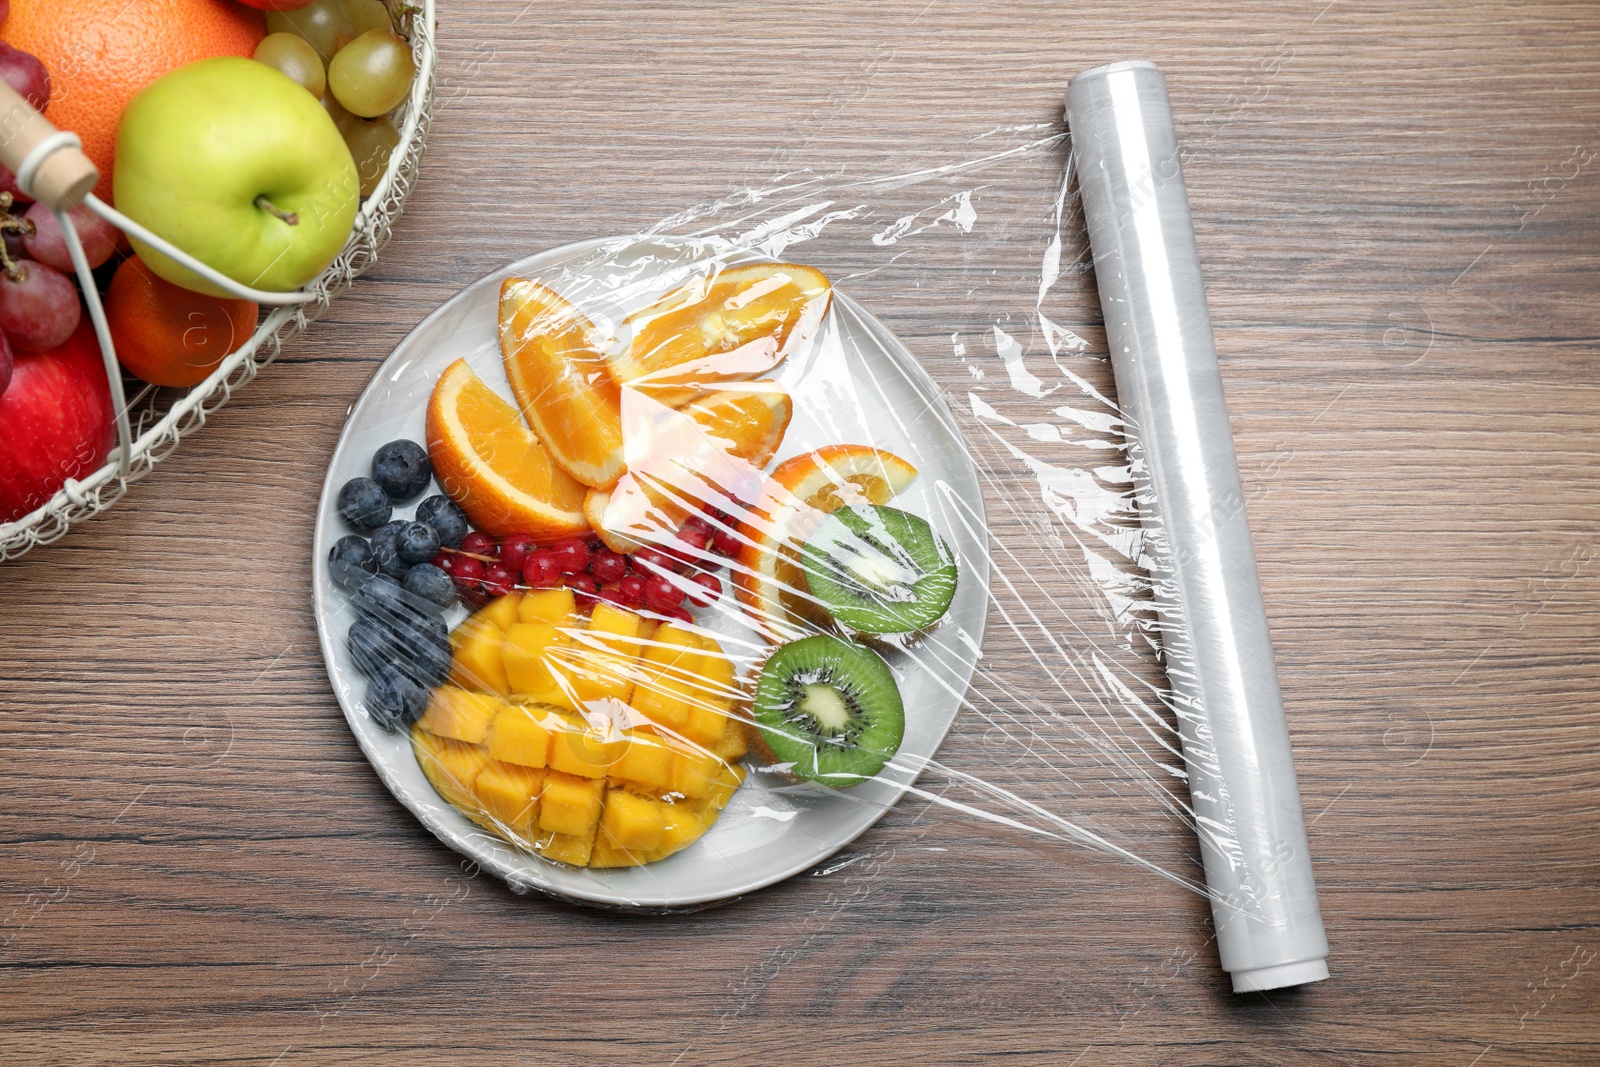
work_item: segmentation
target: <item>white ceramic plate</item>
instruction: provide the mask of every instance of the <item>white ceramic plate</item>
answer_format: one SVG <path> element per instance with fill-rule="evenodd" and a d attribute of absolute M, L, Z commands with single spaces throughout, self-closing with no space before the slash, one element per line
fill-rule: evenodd
<path fill-rule="evenodd" d="M 878 321 L 839 292 L 818 335 L 774 374 L 793 395 L 795 414 L 776 461 L 831 443 L 869 443 L 903 456 L 921 470 L 917 483 L 894 504 L 926 518 L 959 554 L 959 588 L 946 622 L 910 653 L 888 653 L 906 706 L 906 735 L 899 756 L 877 779 L 845 791 L 792 784 L 756 767 L 712 829 L 692 846 L 662 861 L 636 868 L 601 870 L 576 869 L 523 852 L 481 829 L 436 795 L 416 762 L 407 735 L 378 728 L 363 708 L 365 683 L 348 655 L 345 636 L 354 616 L 346 595 L 331 580 L 326 558 L 333 543 L 349 531 L 337 515 L 336 494 L 346 480 L 369 473 L 372 453 L 397 437 L 424 441 L 424 410 L 435 380 L 449 363 L 464 357 L 484 380 L 510 399 L 495 332 L 501 280 L 514 276 L 542 279 L 603 323 L 669 289 L 714 253 L 702 244 L 604 239 L 542 252 L 471 284 L 418 325 L 382 364 L 351 412 L 330 463 L 316 522 L 313 562 L 314 611 L 331 684 L 361 748 L 395 797 L 441 840 L 504 878 L 514 888 L 618 907 L 675 908 L 726 900 L 808 869 L 858 837 L 900 798 L 942 741 L 957 714 L 979 655 L 987 608 L 988 564 L 981 489 L 967 449 L 937 390 L 907 349 Z M 698 617 L 733 653 L 756 645 L 729 597 Z M 760 261 L 766 257 L 745 253 L 717 256 L 723 262 Z M 626 278 L 626 298 L 617 297 L 618 278 Z M 449 618 L 452 626 L 466 611 L 457 607 Z"/>

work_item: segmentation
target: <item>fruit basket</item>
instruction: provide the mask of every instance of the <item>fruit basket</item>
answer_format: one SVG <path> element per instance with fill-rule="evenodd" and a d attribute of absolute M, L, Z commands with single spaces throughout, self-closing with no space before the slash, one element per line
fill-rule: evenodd
<path fill-rule="evenodd" d="M 47 502 L 22 518 L 0 525 L 0 560 L 16 558 L 38 545 L 58 540 L 75 524 L 111 507 L 133 482 L 150 473 L 158 463 L 173 452 L 184 437 L 204 426 L 207 416 L 224 405 L 281 352 L 282 346 L 303 331 L 372 264 L 387 242 L 415 180 L 425 145 L 432 106 L 436 65 L 434 0 L 415 0 L 405 6 L 396 27 L 409 41 L 417 72 L 406 100 L 392 118 L 401 138 L 373 192 L 362 201 L 352 229 L 337 257 L 303 291 L 312 298 L 308 302 L 267 309 L 248 341 L 224 359 L 204 381 L 184 391 L 128 380 L 128 421 L 107 461 L 88 476 L 69 480 Z"/>

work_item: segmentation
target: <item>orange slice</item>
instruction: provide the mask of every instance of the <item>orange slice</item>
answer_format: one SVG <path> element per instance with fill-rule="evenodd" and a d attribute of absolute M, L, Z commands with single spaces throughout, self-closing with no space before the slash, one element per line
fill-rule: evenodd
<path fill-rule="evenodd" d="M 750 264 L 726 268 L 713 276 L 695 278 L 625 320 L 632 333 L 627 347 L 609 366 L 616 383 L 646 391 L 658 402 L 675 408 L 702 394 L 732 382 L 756 378 L 770 371 L 807 341 L 824 318 L 832 297 L 828 279 L 813 268 L 790 264 Z"/>
<path fill-rule="evenodd" d="M 507 375 L 524 417 L 555 462 L 570 476 L 588 486 L 606 488 L 614 484 L 624 471 L 620 401 L 616 384 L 607 372 L 603 338 L 583 312 L 544 285 L 525 279 L 507 279 L 502 285 L 499 309 L 500 342 Z"/>
<path fill-rule="evenodd" d="M 629 389 L 622 392 L 628 471 L 611 490 L 591 490 L 583 508 L 592 527 L 613 551 L 631 552 L 646 544 L 671 539 L 691 512 L 720 497 L 752 497 L 764 480 L 760 473 L 780 446 L 793 412 L 791 398 L 776 382 L 745 383 L 701 397 L 676 410 L 659 405 L 646 394 Z"/>
<path fill-rule="evenodd" d="M 803 573 L 797 562 L 800 546 L 827 514 L 857 500 L 882 505 L 909 487 L 919 475 L 915 467 L 891 452 L 862 445 L 834 445 L 790 458 L 773 470 L 755 504 L 741 517 L 740 535 L 743 544 L 731 569 L 736 593 L 757 625 L 780 641 L 800 635 L 806 621 L 818 618 L 807 596 Z"/>
<path fill-rule="evenodd" d="M 426 437 L 435 475 L 447 494 L 461 506 L 475 526 L 496 537 L 525 532 L 542 540 L 571 536 L 586 531 L 587 523 L 582 512 L 585 488 L 560 468 L 523 423 L 516 410 L 478 378 L 464 360 L 457 360 L 444 371 L 434 389 L 426 412 Z"/>

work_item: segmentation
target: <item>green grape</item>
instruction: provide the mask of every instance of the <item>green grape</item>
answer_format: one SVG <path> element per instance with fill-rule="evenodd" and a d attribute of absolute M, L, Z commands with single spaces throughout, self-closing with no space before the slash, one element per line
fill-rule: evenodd
<path fill-rule="evenodd" d="M 357 35 L 373 29 L 392 29 L 392 23 L 388 10 L 382 0 L 343 0 L 345 9 L 353 24 Z"/>
<path fill-rule="evenodd" d="M 278 70 L 303 86 L 315 96 L 321 98 L 326 88 L 326 72 L 322 59 L 306 40 L 294 34 L 281 32 L 267 35 L 256 49 L 254 59 Z"/>
<path fill-rule="evenodd" d="M 357 36 L 354 25 L 344 5 L 344 0 L 314 0 L 309 5 L 290 11 L 268 12 L 266 22 L 268 33 L 284 32 L 296 34 L 309 42 L 325 62 L 329 61 L 338 51 Z"/>
<path fill-rule="evenodd" d="M 371 118 L 388 112 L 405 98 L 415 75 L 415 66 L 408 43 L 390 30 L 376 29 L 362 34 L 335 55 L 329 67 L 328 84 L 333 95 L 353 114 Z"/>
<path fill-rule="evenodd" d="M 344 134 L 346 143 L 356 164 L 360 183 L 360 194 L 363 198 L 371 195 L 385 172 L 392 154 L 401 139 L 399 133 L 387 117 L 369 121 L 357 120 Z"/>
<path fill-rule="evenodd" d="M 355 123 L 362 121 L 353 115 L 340 104 L 330 91 L 325 91 L 321 98 L 321 103 L 327 111 L 342 135 L 348 132 Z"/>

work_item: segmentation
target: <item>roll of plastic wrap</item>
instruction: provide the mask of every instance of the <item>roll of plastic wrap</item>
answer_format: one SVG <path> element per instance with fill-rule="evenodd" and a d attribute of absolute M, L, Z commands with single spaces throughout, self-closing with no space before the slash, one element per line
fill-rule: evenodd
<path fill-rule="evenodd" d="M 1084 71 L 1069 83 L 1066 113 L 1120 402 L 1149 504 L 1145 516 L 1166 665 L 1176 703 L 1221 961 L 1238 993 L 1326 979 L 1328 946 L 1319 910 L 1286 722 L 1246 515 L 1165 80 L 1154 64 L 1130 60 Z"/>

